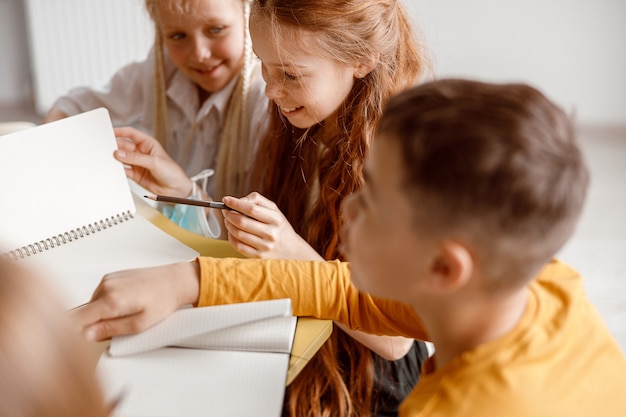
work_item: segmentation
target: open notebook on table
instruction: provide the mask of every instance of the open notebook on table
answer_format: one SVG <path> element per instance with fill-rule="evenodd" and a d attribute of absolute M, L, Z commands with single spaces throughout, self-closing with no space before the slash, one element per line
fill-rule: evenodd
<path fill-rule="evenodd" d="M 2 200 L 0 211 L 0 254 L 6 253 L 33 268 L 40 270 L 40 275 L 50 280 L 68 308 L 75 307 L 88 301 L 103 276 L 112 271 L 193 260 L 198 253 L 167 234 L 138 214 L 122 164 L 112 157 L 117 144 L 108 112 L 102 108 L 0 137 L 0 193 Z"/>
<path fill-rule="evenodd" d="M 139 334 L 114 338 L 107 353 L 103 354 L 98 365 L 108 401 L 121 398 L 115 411 L 115 416 L 126 417 L 153 416 L 183 416 L 187 417 L 214 416 L 226 417 L 233 416 L 277 417 L 281 415 L 287 372 L 297 318 L 292 316 L 290 299 L 282 299 L 229 305 L 183 309 L 179 310 L 157 325 Z"/>
<path fill-rule="evenodd" d="M 122 165 L 113 158 L 116 141 L 108 113 L 105 109 L 97 109 L 65 119 L 0 137 L 0 191 L 3 201 L 0 211 L 0 251 L 37 270 L 44 279 L 48 279 L 68 308 L 87 303 L 104 274 L 124 269 L 153 266 L 194 259 L 198 253 L 163 231 L 138 213 Z M 138 336 L 114 340 L 112 353 L 102 355 L 98 370 L 103 373 L 104 390 L 111 395 L 121 388 L 128 392 L 119 409 L 126 416 L 191 416 L 198 415 L 237 416 L 241 415 L 270 416 L 280 415 L 296 320 L 291 314 L 291 304 L 283 302 L 257 303 L 181 310 L 159 325 Z M 244 347 L 241 338 L 258 343 Z M 277 336 L 269 346 L 267 337 L 271 334 Z M 159 342 L 154 345 L 153 334 Z"/>

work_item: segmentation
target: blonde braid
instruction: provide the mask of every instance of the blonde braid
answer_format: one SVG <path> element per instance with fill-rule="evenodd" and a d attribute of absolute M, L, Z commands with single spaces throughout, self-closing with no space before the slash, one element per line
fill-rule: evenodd
<path fill-rule="evenodd" d="M 241 73 L 229 100 L 220 141 L 220 147 L 217 158 L 215 194 L 212 198 L 219 199 L 225 195 L 241 196 L 248 192 L 249 183 L 247 174 L 248 166 L 248 152 L 250 151 L 248 141 L 250 125 L 247 108 L 252 73 L 254 65 L 254 61 L 248 23 L 249 19 L 251 0 L 242 0 L 244 9 L 244 61 Z"/>
<path fill-rule="evenodd" d="M 154 112 L 155 122 L 154 134 L 156 138 L 167 151 L 170 137 L 169 133 L 166 91 L 164 53 L 164 46 L 158 25 L 155 21 L 155 38 L 154 45 L 155 59 L 154 63 L 155 77 L 155 107 Z"/>

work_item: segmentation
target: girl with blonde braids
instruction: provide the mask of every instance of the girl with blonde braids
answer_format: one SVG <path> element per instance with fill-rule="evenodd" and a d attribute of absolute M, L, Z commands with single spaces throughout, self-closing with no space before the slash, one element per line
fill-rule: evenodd
<path fill-rule="evenodd" d="M 344 198 L 361 188 L 363 181 L 363 165 L 372 141 L 374 129 L 388 98 L 419 81 L 426 67 L 426 62 L 403 5 L 396 0 L 254 0 L 251 7 L 250 32 L 254 51 L 261 61 L 267 96 L 271 99 L 269 131 L 260 144 L 253 167 L 252 188 L 257 191 L 242 198 L 224 197 L 223 202 L 250 217 L 233 212 L 224 213 L 224 224 L 233 248 L 251 258 L 318 260 L 340 259 L 341 204 Z M 287 390 L 285 413 L 293 417 L 350 416 L 376 416 L 395 415 L 399 404 L 418 380 L 420 365 L 427 354 L 423 343 L 408 339 L 369 335 L 337 325 L 338 329 Z M 171 194 L 181 196 L 189 191 L 189 180 L 174 169 L 166 169 L 167 157 L 161 153 L 145 151 L 154 148 L 154 140 L 137 144 L 139 152 L 129 149 L 115 155 L 121 162 L 134 167 L 126 173 L 141 183 L 143 171 L 148 170 Z"/>
<path fill-rule="evenodd" d="M 212 168 L 217 175 L 207 178 L 204 193 L 217 199 L 225 195 L 244 195 L 249 192 L 247 176 L 258 141 L 266 129 L 267 119 L 267 99 L 263 92 L 264 86 L 258 61 L 253 55 L 247 25 L 251 0 L 145 0 L 145 6 L 155 25 L 155 44 L 145 61 L 132 63 L 118 71 L 104 88 L 98 89 L 84 87 L 76 88 L 56 101 L 44 121 L 51 121 L 100 107 L 108 108 L 114 126 L 123 127 L 116 130 L 118 136 L 133 139 L 150 135 L 155 137 L 169 155 L 189 177 Z"/>

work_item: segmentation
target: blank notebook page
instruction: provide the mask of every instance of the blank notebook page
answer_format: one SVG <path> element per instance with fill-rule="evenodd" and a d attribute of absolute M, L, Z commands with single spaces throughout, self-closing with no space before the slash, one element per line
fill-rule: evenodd
<path fill-rule="evenodd" d="M 117 146 L 111 123 L 106 109 L 98 109 L 72 117 L 0 137 L 0 193 L 3 197 L 2 212 L 0 227 L 2 231 L 2 246 L 12 249 L 74 229 L 118 214 L 135 211 L 135 207 L 122 164 L 112 156 Z"/>
<path fill-rule="evenodd" d="M 284 299 L 208 307 L 190 308 L 177 311 L 163 321 L 139 334 L 113 338 L 109 351 L 115 354 L 102 354 L 98 367 L 107 399 L 112 400 L 124 392 L 123 400 L 115 412 L 116 416 L 132 417 L 147 416 L 239 416 L 278 417 L 281 413 L 290 355 L 297 319 L 291 315 L 291 301 Z"/>
<path fill-rule="evenodd" d="M 108 350 L 112 356 L 124 356 L 169 346 L 232 350 L 266 351 L 284 353 L 290 353 L 295 330 L 290 299 L 271 300 L 203 307 L 179 309 L 157 324 L 138 334 L 114 337 Z"/>
<path fill-rule="evenodd" d="M 0 253 L 12 253 L 22 262 L 40 270 L 41 275 L 51 281 L 68 307 L 74 307 L 88 301 L 100 280 L 107 273 L 123 269 L 152 266 L 193 259 L 197 256 L 196 252 L 165 233 L 137 214 L 123 165 L 112 156 L 117 144 L 108 112 L 101 108 L 54 122 L 0 137 L 0 195 L 4 196 L 0 214 Z"/>

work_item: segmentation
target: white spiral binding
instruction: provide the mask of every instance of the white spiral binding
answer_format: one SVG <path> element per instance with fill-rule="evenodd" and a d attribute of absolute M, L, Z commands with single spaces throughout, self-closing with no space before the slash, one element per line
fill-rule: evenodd
<path fill-rule="evenodd" d="M 128 211 L 125 213 L 117 214 L 111 217 L 106 218 L 72 230 L 29 244 L 8 252 L 5 254 L 16 260 L 31 256 L 53 248 L 70 242 L 108 228 L 133 218 L 132 212 Z"/>

